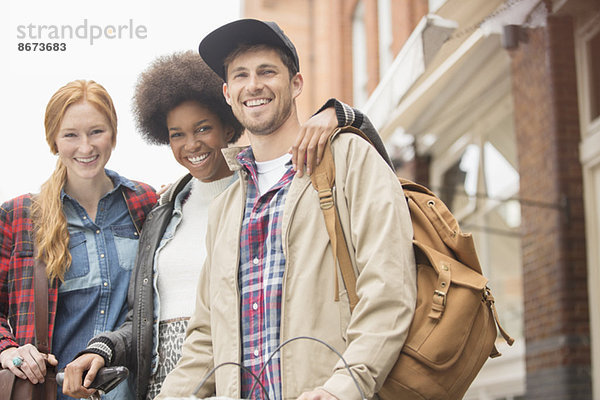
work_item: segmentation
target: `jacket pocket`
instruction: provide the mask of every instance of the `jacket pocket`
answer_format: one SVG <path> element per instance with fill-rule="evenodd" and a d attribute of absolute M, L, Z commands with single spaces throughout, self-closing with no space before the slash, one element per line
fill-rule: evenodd
<path fill-rule="evenodd" d="M 65 273 L 64 277 L 65 281 L 67 280 L 85 276 L 89 273 L 90 269 L 87 246 L 86 241 L 85 234 L 81 232 L 70 233 L 69 250 L 71 254 L 72 260 L 71 264 Z"/>
<path fill-rule="evenodd" d="M 115 245 L 119 261 L 119 266 L 125 270 L 132 270 L 135 263 L 139 240 L 139 236 L 133 225 L 129 224 L 124 225 L 114 225 L 110 227 L 113 235 Z"/>

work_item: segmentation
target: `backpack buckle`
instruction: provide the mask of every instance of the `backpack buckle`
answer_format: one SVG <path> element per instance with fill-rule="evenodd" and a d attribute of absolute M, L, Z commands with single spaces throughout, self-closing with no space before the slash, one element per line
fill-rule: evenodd
<path fill-rule="evenodd" d="M 444 306 L 446 305 L 446 293 L 438 290 L 435 290 L 434 293 L 436 295 L 440 297 L 441 297 L 441 305 Z"/>
<path fill-rule="evenodd" d="M 318 191 L 319 200 L 320 202 L 320 206 L 322 210 L 330 209 L 334 205 L 333 196 L 332 190 L 329 188 L 327 189 L 322 189 Z"/>
<path fill-rule="evenodd" d="M 428 317 L 439 321 L 443 315 L 446 305 L 446 293 L 442 291 L 438 290 L 434 290 L 434 293 L 432 301 L 431 309 L 428 315 Z"/>

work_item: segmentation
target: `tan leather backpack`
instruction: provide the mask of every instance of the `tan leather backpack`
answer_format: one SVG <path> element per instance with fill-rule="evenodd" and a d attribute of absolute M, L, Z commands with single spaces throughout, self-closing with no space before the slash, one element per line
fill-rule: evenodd
<path fill-rule="evenodd" d="M 471 234 L 462 233 L 456 220 L 445 204 L 428 189 L 411 181 L 400 178 L 405 198 L 398 201 L 407 201 L 414 230 L 413 244 L 417 267 L 417 300 L 416 309 L 405 344 L 397 361 L 378 393 L 382 400 L 438 399 L 443 400 L 461 399 L 488 357 L 496 357 L 500 355 L 495 346 L 497 335 L 496 327 L 510 346 L 514 341 L 500 326 L 490 289 L 486 287 L 488 280 L 483 276 Z M 318 192 L 323 213 L 332 245 L 348 294 L 351 311 L 357 303 L 356 281 L 332 193 L 335 176 L 335 166 L 329 142 L 322 161 L 311 176 L 312 184 Z M 368 140 L 361 131 L 350 127 L 340 129 L 344 132 L 352 132 Z"/>

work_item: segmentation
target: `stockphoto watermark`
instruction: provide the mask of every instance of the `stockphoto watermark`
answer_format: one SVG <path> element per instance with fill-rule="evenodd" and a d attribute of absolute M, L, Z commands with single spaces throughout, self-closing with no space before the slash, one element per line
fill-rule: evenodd
<path fill-rule="evenodd" d="M 54 25 L 36 24 L 20 25 L 16 26 L 16 37 L 18 40 L 18 51 L 65 51 L 67 48 L 66 40 L 85 40 L 91 45 L 103 40 L 113 40 L 120 39 L 141 40 L 146 39 L 148 35 L 148 31 L 146 26 L 141 24 L 136 24 L 133 19 L 129 19 L 127 24 L 112 24 L 100 25 L 88 23 L 88 19 L 84 19 L 81 24 L 75 25 L 68 24 L 64 25 Z"/>

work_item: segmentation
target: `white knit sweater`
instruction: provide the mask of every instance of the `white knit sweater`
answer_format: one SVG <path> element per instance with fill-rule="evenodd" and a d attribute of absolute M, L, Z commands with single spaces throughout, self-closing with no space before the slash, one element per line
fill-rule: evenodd
<path fill-rule="evenodd" d="M 182 217 L 171 240 L 160 250 L 157 261 L 158 277 L 158 289 L 160 300 L 160 321 L 170 320 L 178 318 L 189 318 L 193 312 L 198 278 L 206 256 L 205 245 L 205 239 L 207 224 L 208 207 L 211 201 L 228 187 L 232 180 L 231 176 L 212 182 L 203 182 L 193 178 L 192 183 L 191 193 L 182 208 Z"/>

